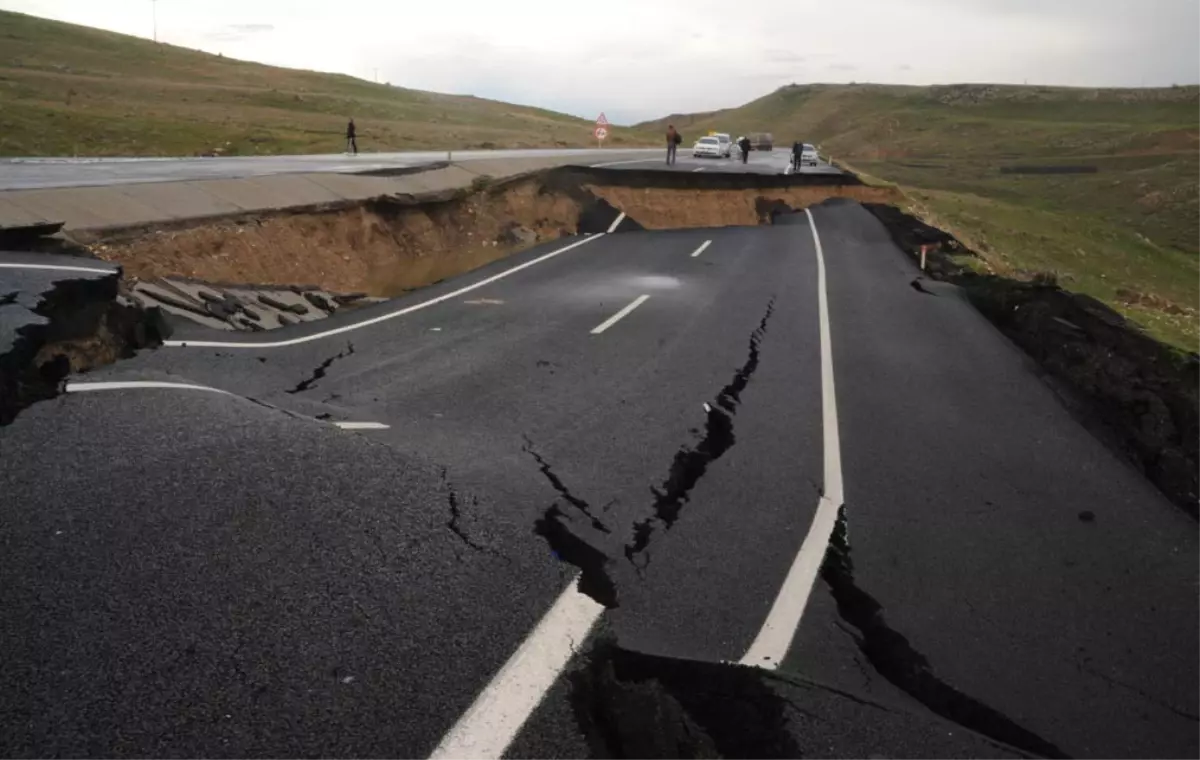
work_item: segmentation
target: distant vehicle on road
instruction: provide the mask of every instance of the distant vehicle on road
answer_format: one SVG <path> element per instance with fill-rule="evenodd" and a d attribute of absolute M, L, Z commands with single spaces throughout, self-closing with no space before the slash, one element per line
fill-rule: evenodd
<path fill-rule="evenodd" d="M 817 166 L 819 163 L 819 157 L 816 149 L 812 144 L 803 143 L 800 157 L 800 166 Z"/>
<path fill-rule="evenodd" d="M 758 151 L 773 151 L 773 137 L 771 133 L 750 133 L 749 138 L 752 145 L 752 149 Z"/>
<path fill-rule="evenodd" d="M 714 135 L 720 142 L 723 150 L 722 156 L 726 158 L 731 157 L 733 145 L 733 141 L 728 133 L 718 133 Z"/>
<path fill-rule="evenodd" d="M 693 146 L 692 153 L 692 157 L 708 157 L 721 158 L 724 150 L 718 138 L 705 136 L 699 139 Z"/>

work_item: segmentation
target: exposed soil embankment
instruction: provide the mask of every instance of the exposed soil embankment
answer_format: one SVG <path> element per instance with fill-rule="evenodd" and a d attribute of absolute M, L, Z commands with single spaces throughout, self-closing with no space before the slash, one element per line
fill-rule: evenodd
<path fill-rule="evenodd" d="M 899 247 L 919 259 L 921 247 L 926 245 L 929 275 L 962 286 L 974 305 L 1046 371 L 1080 421 L 1145 474 L 1172 501 L 1196 518 L 1200 459 L 1200 362 L 1195 354 L 1184 354 L 1155 340 L 1108 307 L 1090 296 L 1066 292 L 1048 279 L 1023 282 L 994 275 L 978 275 L 955 262 L 954 255 L 970 254 L 960 241 L 889 205 L 867 204 L 867 208 L 888 228 Z"/>
<path fill-rule="evenodd" d="M 793 208 L 801 208 L 817 204 L 831 198 L 848 198 L 862 202 L 890 203 L 898 198 L 894 189 L 855 185 L 801 186 L 782 188 L 727 189 L 719 190 L 691 189 L 660 189 L 589 185 L 588 190 L 636 219 L 647 229 L 661 229 L 755 225 L 770 222 L 769 210 L 778 202 Z"/>
<path fill-rule="evenodd" d="M 477 268 L 527 246 L 574 231 L 580 212 L 580 203 L 564 194 L 543 194 L 537 181 L 527 181 L 490 192 L 472 193 L 447 202 L 411 202 L 382 198 L 343 208 L 281 212 L 234 217 L 174 230 L 128 230 L 113 234 L 92 247 L 100 257 L 123 264 L 128 277 L 146 280 L 172 275 L 219 283 L 249 283 L 286 286 L 298 283 L 315 283 L 332 292 L 366 292 L 375 296 L 390 296 Z"/>
<path fill-rule="evenodd" d="M 630 219 L 620 230 L 760 224 L 769 221 L 768 209 L 779 203 L 803 207 L 835 196 L 867 201 L 892 201 L 891 190 L 867 187 L 850 175 L 796 175 L 700 174 L 572 168 L 545 171 L 501 183 L 478 182 L 470 189 L 427 197 L 383 197 L 362 203 L 235 216 L 155 227 L 108 231 L 92 241 L 92 249 L 99 257 L 123 264 L 127 276 L 140 280 L 180 277 L 213 283 L 275 285 L 314 284 L 330 292 L 365 292 L 373 296 L 391 296 L 471 270 L 538 243 L 572 234 L 606 231 L 620 210 Z"/>

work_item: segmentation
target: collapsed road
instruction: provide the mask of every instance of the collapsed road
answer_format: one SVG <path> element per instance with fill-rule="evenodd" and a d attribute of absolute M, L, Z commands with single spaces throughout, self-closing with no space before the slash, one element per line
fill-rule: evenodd
<path fill-rule="evenodd" d="M 853 200 L 831 200 L 798 213 L 771 206 L 772 225 L 652 230 L 652 218 L 543 243 L 388 300 L 267 332 L 134 330 L 115 362 L 61 380 L 61 370 L 15 402 L 0 435 L 3 559 L 0 754 L 21 755 L 626 756 L 1196 756 L 1197 674 L 1196 523 L 1077 421 L 1032 363 L 951 286 L 914 290 L 915 267 L 878 219 Z M 52 277 L 114 280 L 111 265 L 96 263 Z M 9 300 L 31 313 L 49 310 L 22 284 Z M 24 335 L 48 363 L 57 355 L 46 335 Z"/>

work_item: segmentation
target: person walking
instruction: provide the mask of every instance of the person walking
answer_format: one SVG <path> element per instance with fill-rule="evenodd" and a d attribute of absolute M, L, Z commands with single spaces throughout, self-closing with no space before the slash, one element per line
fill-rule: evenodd
<path fill-rule="evenodd" d="M 742 163 L 747 165 L 749 153 L 751 149 L 751 142 L 748 137 L 742 136 L 738 142 L 739 147 L 741 151 Z"/>
<path fill-rule="evenodd" d="M 666 133 L 667 145 L 667 157 L 666 161 L 667 165 L 673 165 L 676 161 L 677 146 L 682 142 L 682 138 L 673 125 L 669 125 Z"/>
<path fill-rule="evenodd" d="M 349 121 L 346 131 L 347 151 L 357 155 L 356 126 L 352 117 Z"/>

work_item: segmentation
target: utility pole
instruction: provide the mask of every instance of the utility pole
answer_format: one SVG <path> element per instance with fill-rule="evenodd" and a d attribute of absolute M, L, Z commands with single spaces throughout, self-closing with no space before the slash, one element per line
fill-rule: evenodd
<path fill-rule="evenodd" d="M 151 0 L 152 8 L 153 30 L 153 36 L 154 42 L 158 43 L 157 30 L 157 0 Z"/>

